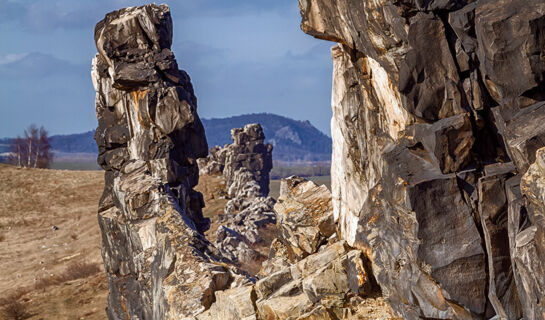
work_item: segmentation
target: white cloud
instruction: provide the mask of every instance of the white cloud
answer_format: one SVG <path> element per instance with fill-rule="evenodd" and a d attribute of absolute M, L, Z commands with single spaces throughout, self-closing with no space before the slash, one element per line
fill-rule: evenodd
<path fill-rule="evenodd" d="M 29 54 L 27 53 L 12 53 L 10 54 L 0 55 L 0 66 L 18 61 L 24 58 Z"/>

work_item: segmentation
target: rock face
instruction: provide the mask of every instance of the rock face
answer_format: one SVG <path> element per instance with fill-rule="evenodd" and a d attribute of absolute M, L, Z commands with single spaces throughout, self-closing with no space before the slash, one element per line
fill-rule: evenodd
<path fill-rule="evenodd" d="M 231 130 L 231 135 L 233 140 L 232 144 L 226 146 L 225 157 L 225 167 L 223 172 L 226 182 L 228 192 L 231 197 L 235 197 L 244 184 L 240 180 L 239 173 L 240 169 L 244 168 L 251 173 L 252 177 L 257 183 L 263 196 L 267 196 L 269 192 L 269 173 L 272 168 L 272 145 L 263 143 L 265 138 L 261 125 L 257 124 L 249 124 L 242 128 L 235 128 Z"/>
<path fill-rule="evenodd" d="M 318 186 L 313 182 L 295 176 L 281 180 L 280 196 L 274 208 L 277 215 L 277 225 L 280 233 L 280 237 L 285 240 L 286 244 L 295 257 L 300 259 L 316 252 L 321 245 L 327 242 L 328 238 L 335 234 L 335 227 L 331 202 L 331 194 L 325 185 Z"/>
<path fill-rule="evenodd" d="M 376 291 L 376 285 L 368 270 L 368 262 L 361 250 L 354 249 L 348 246 L 346 241 L 334 241 L 335 225 L 332 218 L 331 195 L 325 186 L 318 186 L 312 182 L 296 177 L 291 177 L 282 181 L 282 193 L 275 207 L 278 215 L 277 227 L 281 231 L 278 238 L 273 242 L 269 259 L 264 263 L 255 285 L 244 286 L 239 288 L 216 292 L 216 301 L 209 310 L 199 316 L 199 320 L 224 318 L 229 319 L 292 319 L 296 320 L 311 319 L 359 319 L 372 316 L 366 312 L 361 314 L 359 307 L 363 305 L 364 297 Z M 389 318 L 388 312 L 382 312 L 381 316 Z"/>
<path fill-rule="evenodd" d="M 543 203 L 540 181 L 544 178 L 538 149 L 545 146 L 545 62 L 544 58 L 545 2 L 538 0 L 441 1 L 395 0 L 361 1 L 299 0 L 303 31 L 318 38 L 338 42 L 333 49 L 332 134 L 333 144 L 332 173 L 333 213 L 342 239 L 365 252 L 372 262 L 373 273 L 396 314 L 406 319 L 430 318 L 451 319 L 489 318 L 495 315 L 507 319 L 543 319 L 543 290 L 544 276 Z"/>
<path fill-rule="evenodd" d="M 188 75 L 179 69 L 170 48 L 172 40 L 172 24 L 169 8 L 165 5 L 147 5 L 123 9 L 110 13 L 95 27 L 95 40 L 98 53 L 93 61 L 92 77 L 96 95 L 96 111 L 98 122 L 95 138 L 99 149 L 98 162 L 105 171 L 105 189 L 99 205 L 98 218 L 102 233 L 102 254 L 110 288 L 107 312 L 109 319 L 177 319 L 191 317 L 208 309 L 215 299 L 214 292 L 247 282 L 247 278 L 238 274 L 216 248 L 207 241 L 201 233 L 208 228 L 208 220 L 202 217 L 201 209 L 203 205 L 202 195 L 192 190 L 199 180 L 196 159 L 207 155 L 207 142 L 197 111 L 196 99 Z"/>

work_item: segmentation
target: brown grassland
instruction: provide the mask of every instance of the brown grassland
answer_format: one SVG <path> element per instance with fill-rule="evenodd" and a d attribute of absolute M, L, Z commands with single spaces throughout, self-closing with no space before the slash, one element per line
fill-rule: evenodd
<path fill-rule="evenodd" d="M 0 318 L 4 319 L 106 319 L 104 311 L 107 293 L 107 285 L 101 262 L 100 247 L 100 234 L 96 216 L 97 205 L 103 186 L 103 173 L 99 171 L 77 171 L 34 169 L 22 169 L 0 164 L 0 271 L 0 306 Z"/>

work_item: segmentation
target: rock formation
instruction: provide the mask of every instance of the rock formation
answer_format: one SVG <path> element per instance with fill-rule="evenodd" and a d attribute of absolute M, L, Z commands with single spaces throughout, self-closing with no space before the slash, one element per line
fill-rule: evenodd
<path fill-rule="evenodd" d="M 496 315 L 503 319 L 543 319 L 543 306 L 545 254 L 543 215 L 543 152 L 535 152 L 545 145 L 545 2 L 538 0 L 438 1 L 402 0 L 357 1 L 299 0 L 303 31 L 317 38 L 338 42 L 333 49 L 332 132 L 333 145 L 332 168 L 333 211 L 342 239 L 365 252 L 372 263 L 372 272 L 396 314 L 406 319 L 432 318 L 445 319 L 489 318 Z"/>
<path fill-rule="evenodd" d="M 210 242 L 201 233 L 208 228 L 208 221 L 202 217 L 203 196 L 192 189 L 198 182 L 196 159 L 207 155 L 207 144 L 203 128 L 197 114 L 196 98 L 188 75 L 179 69 L 170 47 L 172 40 L 172 23 L 169 8 L 165 5 L 147 5 L 123 9 L 110 13 L 95 27 L 95 40 L 98 53 L 93 61 L 92 77 L 96 95 L 96 111 L 98 122 L 95 138 L 99 149 L 98 162 L 105 171 L 105 189 L 99 205 L 98 219 L 102 234 L 102 254 L 110 288 L 107 312 L 109 319 L 178 319 L 191 317 L 208 309 L 215 299 L 213 292 L 248 282 L 248 278 L 239 274 Z"/>
<path fill-rule="evenodd" d="M 197 159 L 207 155 L 207 145 L 189 76 L 179 69 L 171 49 L 172 25 L 168 6 L 148 5 L 111 12 L 96 26 L 95 37 L 98 53 L 93 62 L 93 82 L 96 92 L 98 162 L 105 170 L 106 186 L 99 205 L 99 222 L 102 232 L 104 262 L 110 289 L 107 312 L 110 319 L 330 319 L 359 318 L 364 296 L 379 290 L 387 298 L 395 315 L 407 319 L 433 318 L 438 319 L 542 319 L 545 312 L 545 125 L 545 2 L 538 0 L 428 0 L 394 0 L 362 1 L 300 0 L 303 30 L 312 36 L 340 43 L 333 48 L 332 136 L 333 140 L 332 199 L 325 189 L 295 177 L 285 181 L 276 207 L 279 236 L 271 246 L 269 260 L 264 263 L 258 281 L 241 274 L 228 259 L 253 258 L 248 244 L 260 237 L 254 229 L 273 220 L 268 192 L 268 173 L 271 167 L 271 147 L 264 144 L 261 127 L 254 125 L 232 131 L 234 143 L 224 150 L 214 149 L 211 171 L 225 174 L 230 202 L 215 247 L 203 235 L 209 224 L 202 216 L 203 197 L 192 189 L 198 182 Z"/>
<path fill-rule="evenodd" d="M 282 193 L 275 207 L 278 215 L 277 227 L 282 231 L 272 245 L 269 259 L 264 263 L 257 282 L 252 285 L 216 292 L 216 301 L 209 310 L 198 316 L 199 320 L 218 319 L 292 319 L 296 320 L 311 319 L 360 319 L 364 317 L 390 318 L 385 306 L 377 308 L 371 313 L 361 310 L 365 297 L 376 292 L 376 284 L 368 269 L 368 262 L 361 250 L 353 249 L 344 241 L 334 241 L 335 225 L 332 218 L 331 194 L 325 186 L 318 186 L 312 182 L 296 177 L 291 177 L 282 181 Z"/>
<path fill-rule="evenodd" d="M 252 248 L 264 240 L 259 235 L 263 227 L 275 223 L 276 219 L 273 208 L 275 202 L 273 198 L 267 197 L 269 190 L 269 173 L 272 168 L 272 145 L 263 143 L 265 138 L 261 124 L 249 124 L 242 128 L 235 128 L 230 131 L 234 143 L 226 145 L 222 148 L 218 146 L 211 148 L 208 157 L 198 160 L 201 174 L 222 174 L 226 182 L 226 190 L 229 200 L 224 209 L 225 214 L 221 215 L 218 221 L 221 225 L 216 232 L 214 244 L 227 257 L 236 263 L 248 264 L 262 261 L 266 257 Z"/>

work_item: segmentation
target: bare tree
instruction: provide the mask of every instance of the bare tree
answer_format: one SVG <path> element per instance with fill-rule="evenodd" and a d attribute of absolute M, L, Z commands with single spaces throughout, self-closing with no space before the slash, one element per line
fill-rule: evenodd
<path fill-rule="evenodd" d="M 13 140 L 11 147 L 11 154 L 9 158 L 9 162 L 20 167 L 47 168 L 48 167 L 53 157 L 47 131 L 42 126 L 38 129 L 36 125 L 32 124 L 25 130 L 23 139 L 19 136 Z"/>

